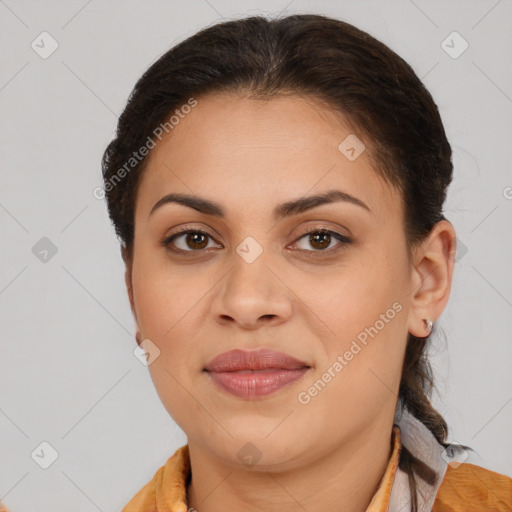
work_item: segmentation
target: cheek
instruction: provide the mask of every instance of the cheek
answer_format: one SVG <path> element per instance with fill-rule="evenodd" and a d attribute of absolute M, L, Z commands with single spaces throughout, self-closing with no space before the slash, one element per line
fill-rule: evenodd
<path fill-rule="evenodd" d="M 321 358 L 314 374 L 301 388 L 302 393 L 297 399 L 300 409 L 307 418 L 311 429 L 314 422 L 319 430 L 326 429 L 326 424 L 334 431 L 353 428 L 357 430 L 369 422 L 384 408 L 397 399 L 399 387 L 406 337 L 401 316 L 406 314 L 400 303 L 396 302 L 388 308 L 382 308 L 383 318 L 373 313 L 379 309 L 358 312 L 358 317 L 340 315 L 334 329 L 341 335 L 337 338 L 335 346 L 325 343 L 326 356 Z"/>
<path fill-rule="evenodd" d="M 176 272 L 172 273 L 155 265 L 141 265 L 142 269 L 134 278 L 134 288 L 138 322 L 142 339 L 150 339 L 159 350 L 159 355 L 149 367 L 150 373 L 162 401 L 167 408 L 176 403 L 180 406 L 180 388 L 191 389 L 191 375 L 199 370 L 197 356 L 199 349 L 198 345 L 201 341 L 201 317 L 202 311 L 200 304 L 207 290 L 189 279 L 182 279 Z"/>
<path fill-rule="evenodd" d="M 202 300 L 209 287 L 187 276 L 183 276 L 179 268 L 161 262 L 154 258 L 150 259 L 140 258 L 140 262 L 133 275 L 133 288 L 139 323 L 143 335 L 149 338 L 153 337 L 163 343 L 169 338 L 175 337 L 190 321 L 194 314 L 196 305 Z"/>
<path fill-rule="evenodd" d="M 153 267 L 152 271 L 140 275 L 136 286 L 138 316 L 142 339 L 149 338 L 158 348 L 160 355 L 147 367 L 159 398 L 169 414 L 179 426 L 188 432 L 190 428 L 191 418 L 200 417 L 202 413 L 198 404 L 192 397 L 194 393 L 194 384 L 193 377 L 196 373 L 198 345 L 200 341 L 200 333 L 197 325 L 198 305 L 202 295 L 196 291 L 198 287 L 193 283 L 169 276 Z"/>
<path fill-rule="evenodd" d="M 370 401 L 381 400 L 383 395 L 396 392 L 399 383 L 403 356 L 407 339 L 407 309 L 405 289 L 405 264 L 395 251 L 396 259 L 386 258 L 386 250 L 383 246 L 382 250 L 368 251 L 364 261 L 362 259 L 331 281 L 324 294 L 325 299 L 322 306 L 318 306 L 319 316 L 331 329 L 335 334 L 332 344 L 327 338 L 323 338 L 325 354 L 321 359 L 319 373 L 329 370 L 336 375 L 329 386 L 334 394 L 331 398 L 346 401 L 356 407 L 358 400 Z M 339 355 L 342 359 L 341 363 L 333 367 Z M 332 377 L 326 374 L 326 380 Z"/>
<path fill-rule="evenodd" d="M 397 309 L 403 309 L 403 284 L 401 284 L 399 274 L 393 269 L 386 266 L 382 266 L 376 261 L 369 265 L 358 264 L 335 275 L 324 281 L 321 293 L 310 290 L 305 294 L 304 299 L 332 329 L 338 338 L 345 341 L 353 338 L 377 322 L 377 330 L 390 332 L 390 325 L 400 323 L 404 315 L 399 315 Z"/>
<path fill-rule="evenodd" d="M 198 395 L 188 378 L 184 365 L 178 359 L 181 356 L 173 357 L 171 354 L 172 350 L 168 347 L 161 352 L 161 356 L 154 361 L 148 368 L 156 391 L 163 405 L 168 413 L 179 426 L 190 436 L 196 430 L 197 421 L 204 425 L 208 425 L 209 418 L 205 416 L 205 409 L 201 407 L 202 397 Z"/>

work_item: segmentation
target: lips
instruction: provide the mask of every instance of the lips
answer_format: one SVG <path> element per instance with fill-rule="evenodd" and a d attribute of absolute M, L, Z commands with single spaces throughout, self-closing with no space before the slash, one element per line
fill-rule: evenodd
<path fill-rule="evenodd" d="M 244 371 L 249 370 L 256 371 L 270 369 L 274 369 L 295 370 L 308 367 L 310 366 L 306 363 L 281 352 L 268 349 L 261 349 L 254 351 L 248 351 L 236 349 L 221 354 L 216 357 L 205 366 L 206 371 L 215 373 Z"/>
<path fill-rule="evenodd" d="M 207 364 L 204 370 L 211 381 L 221 390 L 237 397 L 245 399 L 254 399 L 266 396 L 279 390 L 300 379 L 312 368 L 304 362 L 280 352 L 268 349 L 261 349 L 254 351 L 247 351 L 236 349 L 219 355 Z"/>

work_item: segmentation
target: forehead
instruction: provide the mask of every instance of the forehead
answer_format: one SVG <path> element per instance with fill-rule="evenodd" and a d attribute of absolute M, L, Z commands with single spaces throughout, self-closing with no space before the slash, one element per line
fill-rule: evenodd
<path fill-rule="evenodd" d="M 370 154 L 371 140 L 366 149 L 356 145 L 361 139 L 344 116 L 325 107 L 320 101 L 310 97 L 295 96 L 279 96 L 268 100 L 252 99 L 232 94 L 211 94 L 197 99 L 197 105 L 186 114 L 181 115 L 178 122 L 150 153 L 138 190 L 136 216 L 147 217 L 154 204 L 164 195 L 171 192 L 194 194 L 226 204 L 226 212 L 268 207 L 269 212 L 272 204 L 336 188 L 362 199 L 379 218 L 401 216 L 401 210 L 398 192 L 383 181 L 375 171 Z M 348 159 L 346 151 L 347 145 L 355 148 L 357 158 Z"/>

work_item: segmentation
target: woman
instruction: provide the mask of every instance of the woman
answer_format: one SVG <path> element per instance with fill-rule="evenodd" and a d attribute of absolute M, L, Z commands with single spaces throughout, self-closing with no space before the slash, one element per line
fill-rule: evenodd
<path fill-rule="evenodd" d="M 432 380 L 426 354 L 427 342 L 448 301 L 454 267 L 455 231 L 441 211 L 452 176 L 451 151 L 436 104 L 410 66 L 381 42 L 345 22 L 316 15 L 296 15 L 274 20 L 256 17 L 222 23 L 203 30 L 171 49 L 148 69 L 135 86 L 102 162 L 108 210 L 122 246 L 127 289 L 137 329 L 136 338 L 162 403 L 187 436 L 187 441 L 128 503 L 123 512 L 252 510 L 278 511 L 503 511 L 512 509 L 512 479 L 467 462 L 468 451 L 447 444 L 447 423 L 428 401 Z"/>

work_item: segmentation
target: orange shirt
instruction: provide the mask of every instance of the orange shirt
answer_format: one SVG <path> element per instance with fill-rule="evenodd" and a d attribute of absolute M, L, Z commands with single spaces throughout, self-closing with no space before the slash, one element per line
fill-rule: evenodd
<path fill-rule="evenodd" d="M 448 465 L 436 493 L 432 508 L 422 509 L 434 512 L 512 512 L 512 478 L 491 471 L 469 463 Z M 121 512 L 188 512 L 186 483 L 190 470 L 188 444 L 178 449 L 155 474 L 152 480 L 145 485 L 130 501 Z M 399 470 L 398 463 L 401 446 L 400 428 L 395 425 L 393 429 L 392 453 L 380 484 L 365 512 L 392 512 L 400 510 L 404 512 L 409 509 L 394 505 L 390 509 L 390 502 L 395 479 Z M 397 497 L 397 500 L 404 497 L 408 500 L 408 496 Z"/>

